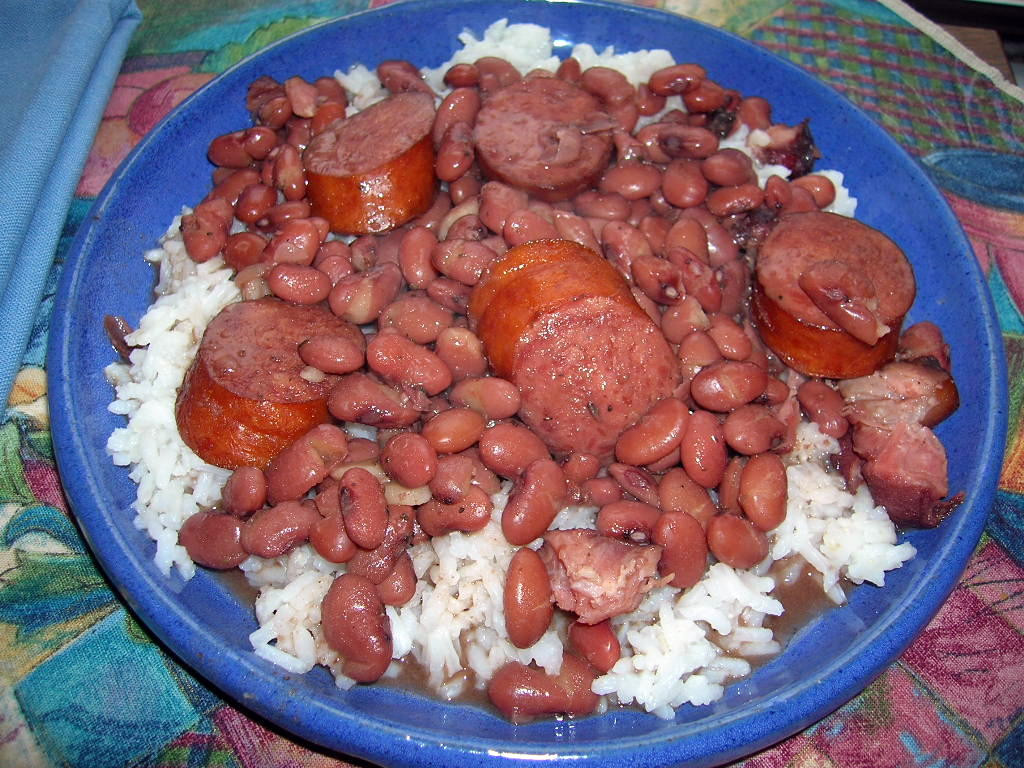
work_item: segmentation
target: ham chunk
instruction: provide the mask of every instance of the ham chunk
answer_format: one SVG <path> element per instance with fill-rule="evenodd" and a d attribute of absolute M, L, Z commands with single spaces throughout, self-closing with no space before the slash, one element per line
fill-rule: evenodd
<path fill-rule="evenodd" d="M 646 593 L 660 583 L 656 575 L 662 547 L 651 545 L 634 545 L 602 535 L 595 530 L 574 529 L 547 532 L 539 553 L 547 568 L 556 602 L 560 608 L 577 614 L 581 623 L 590 625 L 620 614 L 634 611 Z"/>

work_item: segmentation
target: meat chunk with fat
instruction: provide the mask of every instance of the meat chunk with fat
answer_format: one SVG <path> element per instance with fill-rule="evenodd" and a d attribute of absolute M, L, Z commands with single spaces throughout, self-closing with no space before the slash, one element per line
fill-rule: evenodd
<path fill-rule="evenodd" d="M 557 606 L 578 615 L 580 623 L 589 625 L 636 609 L 645 594 L 660 583 L 656 575 L 662 547 L 654 545 L 635 545 L 611 538 L 589 529 L 548 531 L 539 553 L 547 568 Z"/>

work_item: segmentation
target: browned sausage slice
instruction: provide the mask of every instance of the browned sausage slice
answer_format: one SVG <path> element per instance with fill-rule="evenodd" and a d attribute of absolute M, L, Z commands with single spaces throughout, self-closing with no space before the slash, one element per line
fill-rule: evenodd
<path fill-rule="evenodd" d="M 606 167 L 612 150 L 611 120 L 594 97 L 574 84 L 555 78 L 537 76 L 527 78 L 499 90 L 486 101 L 478 114 L 474 132 L 477 160 L 487 176 L 525 190 L 546 201 L 564 200 L 590 186 Z"/>
<path fill-rule="evenodd" d="M 636 302 L 623 278 L 607 261 L 583 246 L 564 240 L 540 240 L 513 247 L 492 267 L 489 276 L 474 289 L 469 309 L 494 371 L 519 386 L 522 402 L 519 415 L 555 453 L 586 452 L 610 462 L 618 436 L 642 416 L 656 402 L 671 395 L 679 381 L 678 363 L 663 335 Z"/>
<path fill-rule="evenodd" d="M 229 469 L 244 466 L 264 467 L 278 452 L 314 426 L 329 421 L 327 398 L 336 376 L 311 381 L 300 375 L 306 366 L 297 353 L 298 344 L 313 336 L 324 334 L 350 334 L 357 343 L 364 343 L 360 331 L 322 307 L 293 305 L 271 298 L 228 305 L 208 326 L 195 359 L 184 380 L 176 405 L 176 419 L 182 439 L 206 462 Z"/>
<path fill-rule="evenodd" d="M 332 231 L 345 234 L 380 233 L 400 226 L 428 209 L 435 196 L 434 155 L 431 133 L 435 112 L 433 97 L 421 92 L 406 92 L 394 95 L 365 109 L 352 117 L 336 120 L 312 139 L 303 155 L 307 178 L 307 189 L 314 215 L 328 219 Z"/>
<path fill-rule="evenodd" d="M 752 311 L 762 338 L 788 365 L 805 374 L 830 378 L 853 378 L 869 374 L 894 357 L 903 320 L 915 297 L 916 285 L 911 266 L 898 246 L 882 233 L 853 219 L 825 212 L 808 212 L 784 216 L 768 236 L 758 253 Z M 857 275 L 868 278 L 873 292 L 870 302 L 878 322 L 886 331 L 873 343 L 866 343 L 845 330 L 826 314 L 800 284 L 801 277 L 825 263 L 844 266 Z"/>

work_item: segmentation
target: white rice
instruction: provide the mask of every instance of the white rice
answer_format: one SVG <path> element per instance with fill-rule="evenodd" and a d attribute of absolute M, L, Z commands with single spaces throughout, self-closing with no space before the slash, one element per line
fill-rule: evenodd
<path fill-rule="evenodd" d="M 779 645 L 763 621 L 781 614 L 784 606 L 772 595 L 776 582 L 765 574 L 772 561 L 797 555 L 820 572 L 825 593 L 838 604 L 845 600 L 839 580 L 884 585 L 884 574 L 915 555 L 910 543 L 897 544 L 896 529 L 865 488 L 851 495 L 825 462 L 839 446 L 809 423 L 800 427 L 797 447 L 788 458 L 789 498 L 785 522 L 770 535 L 771 554 L 764 564 L 745 572 L 717 563 L 688 591 L 663 586 L 649 593 L 635 612 L 612 620 L 624 653 L 612 670 L 595 681 L 594 691 L 607 697 L 607 703 L 635 704 L 661 718 L 671 718 L 679 705 L 705 705 L 720 698 L 727 683 L 750 673 L 750 659 L 779 653 Z M 176 539 L 182 522 L 201 508 L 214 504 L 229 473 L 204 463 L 181 441 L 174 419 L 175 397 L 207 323 L 226 305 L 240 297 L 221 258 L 197 265 L 187 258 L 175 219 L 157 248 L 144 255 L 161 269 L 156 300 L 126 340 L 136 346 L 128 364 L 114 363 L 105 371 L 117 394 L 109 409 L 128 418 L 109 438 L 108 449 L 115 464 L 129 467 L 138 488 L 134 523 L 157 543 L 156 562 L 167 576 L 174 567 L 183 579 L 191 578 L 195 567 Z M 535 664 L 554 674 L 561 664 L 563 619 L 557 620 L 534 647 L 519 650 L 509 642 L 503 622 L 503 577 L 514 550 L 501 535 L 500 515 L 509 487 L 494 497 L 494 519 L 476 534 L 454 533 L 414 545 L 410 551 L 418 581 L 414 599 L 399 608 L 388 607 L 396 659 L 413 659 L 425 670 L 429 685 L 444 697 L 455 698 L 470 685 L 483 686 L 498 667 L 511 660 Z M 254 610 L 260 627 L 249 636 L 256 654 L 296 674 L 322 664 L 331 669 L 340 688 L 354 684 L 340 673 L 340 660 L 321 638 L 319 606 L 334 577 L 345 570 L 304 545 L 277 559 L 248 558 L 241 567 L 250 583 L 260 589 Z M 466 32 L 459 37 L 463 47 L 450 61 L 424 74 L 436 92 L 445 90 L 441 78 L 451 64 L 493 54 L 510 60 L 523 72 L 539 67 L 554 71 L 558 64 L 548 30 L 534 25 L 509 25 L 504 19 L 490 26 L 481 40 Z M 637 83 L 674 61 L 665 50 L 618 54 L 578 44 L 571 53 L 586 67 L 600 64 L 618 68 Z M 374 73 L 359 65 L 336 77 L 353 95 L 354 108 L 362 108 L 384 96 Z M 595 508 L 570 507 L 558 514 L 554 528 L 594 527 Z M 839 171 L 817 171 L 830 177 L 839 192 L 831 210 L 852 216 L 856 207 Z M 750 153 L 761 138 L 743 129 L 722 143 Z M 758 167 L 762 181 L 773 173 L 789 176 L 785 167 Z M 387 674 L 398 674 L 397 662 Z"/>

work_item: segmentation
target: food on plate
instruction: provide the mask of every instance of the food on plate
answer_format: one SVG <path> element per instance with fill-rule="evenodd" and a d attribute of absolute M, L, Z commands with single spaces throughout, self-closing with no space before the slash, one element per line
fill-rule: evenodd
<path fill-rule="evenodd" d="M 428 209 L 435 195 L 434 154 L 431 137 L 435 108 L 432 96 L 418 91 L 395 94 L 348 119 L 339 118 L 325 126 L 309 140 L 302 158 L 312 213 L 327 220 L 333 232 L 351 235 L 383 232 L 401 225 Z"/>
<path fill-rule="evenodd" d="M 335 378 L 326 375 L 314 381 L 301 375 L 306 368 L 299 346 L 322 339 L 341 338 L 357 347 L 366 345 L 359 329 L 320 306 L 307 307 L 269 298 L 229 305 L 209 325 L 178 395 L 175 416 L 183 441 L 205 461 L 224 468 L 255 467 L 263 470 L 274 457 L 317 424 L 329 421 L 328 400 Z"/>
<path fill-rule="evenodd" d="M 111 435 L 107 449 L 138 483 L 137 522 L 156 542 L 156 561 L 165 572 L 239 568 L 257 590 L 254 652 L 296 674 L 324 664 L 342 687 L 410 674 L 443 699 L 481 690 L 501 713 L 517 722 L 543 715 L 583 715 L 630 703 L 667 719 L 682 705 L 706 705 L 781 647 L 774 624 L 792 590 L 842 603 L 849 584 L 875 583 L 915 554 L 893 523 L 935 526 L 951 509 L 943 446 L 930 430 L 958 406 L 948 347 L 930 322 L 901 328 L 914 293 L 913 274 L 895 243 L 850 218 L 855 206 L 839 172 L 813 169 L 819 155 L 808 125 L 775 123 L 768 102 L 720 86 L 698 63 L 676 63 L 666 51 L 599 54 L 583 43 L 567 59 L 521 52 L 552 50 L 548 30 L 500 21 L 480 41 L 467 32 L 454 59 L 430 71 L 396 59 L 316 80 L 259 78 L 248 90 L 254 125 L 212 140 L 213 191 L 177 220 L 148 258 L 161 266 L 157 297 L 135 331 L 115 323 L 127 360 L 107 369 L 128 424 Z M 362 191 L 383 179 L 397 191 L 383 200 Z"/>
<path fill-rule="evenodd" d="M 678 361 L 655 323 L 637 303 L 624 276 L 594 251 L 569 240 L 535 240 L 516 246 L 494 262 L 471 296 L 469 313 L 494 372 L 519 387 L 521 401 L 519 416 L 557 454 L 573 452 L 591 454 L 606 462 L 611 457 L 619 436 L 660 400 L 671 396 L 680 380 Z"/>
<path fill-rule="evenodd" d="M 912 268 L 900 248 L 883 234 L 855 220 L 829 213 L 807 212 L 787 216 L 774 226 L 758 252 L 752 310 L 761 338 L 787 365 L 808 376 L 836 379 L 847 379 L 867 375 L 895 357 L 903 319 L 913 303 L 916 287 Z"/>

